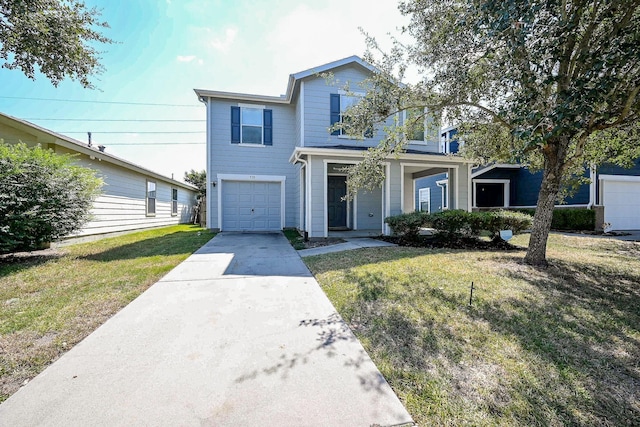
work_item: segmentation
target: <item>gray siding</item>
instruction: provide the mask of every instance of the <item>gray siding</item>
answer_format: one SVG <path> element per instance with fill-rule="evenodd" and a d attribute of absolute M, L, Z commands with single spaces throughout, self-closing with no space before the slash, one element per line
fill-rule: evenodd
<path fill-rule="evenodd" d="M 49 136 L 43 140 L 28 132 L 19 130 L 10 125 L 0 123 L 0 138 L 7 143 L 17 143 L 21 141 L 30 146 L 40 143 L 43 147 L 52 149 L 59 154 L 72 154 L 76 164 L 95 170 L 104 182 L 101 193 L 94 202 L 91 211 L 92 219 L 70 237 L 85 236 L 171 225 L 189 222 L 195 200 L 196 192 L 176 184 L 168 179 L 164 180 L 112 163 L 108 157 L 98 153 L 92 158 L 87 155 L 52 143 L 57 139 Z M 157 182 L 156 215 L 146 216 L 146 179 Z M 171 188 L 178 188 L 178 215 L 171 215 Z M 103 161 L 97 158 L 103 156 Z"/>
<path fill-rule="evenodd" d="M 195 192 L 163 181 L 103 162 L 98 162 L 87 159 L 79 158 L 76 163 L 95 170 L 104 182 L 102 193 L 95 201 L 91 211 L 92 219 L 78 232 L 73 236 L 83 236 L 179 224 L 189 222 L 195 199 Z M 152 216 L 146 216 L 146 186 L 147 180 L 156 182 L 156 214 Z M 178 188 L 178 215 L 171 215 L 171 188 Z"/>
<path fill-rule="evenodd" d="M 330 124 L 330 94 L 337 93 L 348 84 L 350 91 L 363 93 L 367 91 L 357 84 L 368 77 L 368 73 L 357 66 L 351 65 L 341 67 L 333 70 L 334 80 L 330 82 L 319 76 L 310 77 L 304 80 L 305 87 L 304 92 L 304 145 L 308 147 L 322 147 L 343 145 L 369 147 L 375 146 L 380 142 L 382 135 L 381 129 L 376 131 L 373 138 L 368 138 L 362 141 L 339 136 L 331 135 L 328 131 Z"/>
<path fill-rule="evenodd" d="M 288 162 L 295 146 L 296 134 L 295 105 L 270 105 L 262 103 L 256 103 L 272 110 L 273 114 L 273 145 L 269 146 L 245 144 L 231 144 L 231 127 L 230 116 L 231 106 L 237 106 L 238 102 L 218 100 L 213 100 L 210 104 L 211 110 L 210 114 L 211 120 L 209 132 L 211 132 L 212 146 L 210 150 L 211 172 L 210 180 L 215 181 L 218 174 L 259 175 L 286 176 L 285 187 L 285 227 L 295 227 L 299 221 L 298 207 L 299 203 L 299 166 L 295 166 Z M 210 192 L 208 205 L 212 215 L 212 222 L 209 227 L 218 228 L 218 196 L 215 190 Z"/>

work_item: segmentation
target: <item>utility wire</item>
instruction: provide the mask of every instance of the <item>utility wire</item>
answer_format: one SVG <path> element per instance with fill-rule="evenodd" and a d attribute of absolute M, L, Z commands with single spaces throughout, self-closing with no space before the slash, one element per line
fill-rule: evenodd
<path fill-rule="evenodd" d="M 92 134 L 199 134 L 206 133 L 206 131 L 88 131 Z M 63 134 L 85 134 L 89 132 L 85 131 L 56 131 L 56 133 Z"/>
<path fill-rule="evenodd" d="M 113 101 L 104 101 L 82 100 L 65 99 L 45 98 L 27 97 L 5 96 L 0 96 L 0 98 L 7 99 L 33 100 L 38 101 L 68 102 L 82 103 L 103 104 L 131 105 L 146 106 L 162 106 L 179 107 L 202 108 L 202 105 L 180 104 L 151 103 L 135 102 Z"/>
<path fill-rule="evenodd" d="M 84 119 L 72 118 L 68 119 L 62 118 L 26 118 L 23 120 L 54 121 L 68 121 L 91 122 L 207 122 L 203 119 Z"/>

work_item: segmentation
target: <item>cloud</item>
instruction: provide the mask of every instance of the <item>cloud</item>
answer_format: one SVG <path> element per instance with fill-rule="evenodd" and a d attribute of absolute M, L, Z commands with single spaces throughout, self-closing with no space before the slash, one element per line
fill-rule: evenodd
<path fill-rule="evenodd" d="M 222 38 L 217 37 L 210 42 L 210 45 L 216 50 L 223 52 L 228 52 L 230 48 L 234 42 L 238 33 L 238 28 L 230 27 L 225 30 L 224 37 Z"/>
<path fill-rule="evenodd" d="M 178 55 L 176 58 L 178 62 L 187 62 L 187 63 L 192 61 L 197 58 L 196 57 L 195 55 L 189 55 L 181 56 L 183 55 Z"/>

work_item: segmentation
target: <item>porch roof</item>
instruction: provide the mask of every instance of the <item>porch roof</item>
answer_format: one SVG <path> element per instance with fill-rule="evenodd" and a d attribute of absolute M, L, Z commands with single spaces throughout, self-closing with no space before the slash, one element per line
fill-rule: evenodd
<path fill-rule="evenodd" d="M 336 146 L 318 147 L 296 147 L 292 153 L 289 160 L 290 163 L 297 163 L 301 156 L 306 155 L 317 155 L 329 157 L 343 157 L 362 158 L 365 151 L 370 147 L 358 146 L 354 146 L 334 145 Z M 387 159 L 402 160 L 425 161 L 441 163 L 474 164 L 473 160 L 463 158 L 458 156 L 442 153 L 428 153 L 416 150 L 409 149 L 404 152 L 399 154 L 394 154 L 387 156 Z"/>

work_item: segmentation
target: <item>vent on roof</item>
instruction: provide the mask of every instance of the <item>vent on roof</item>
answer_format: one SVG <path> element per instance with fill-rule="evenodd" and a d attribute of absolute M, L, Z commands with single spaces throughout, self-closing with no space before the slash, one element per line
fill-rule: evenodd
<path fill-rule="evenodd" d="M 106 148 L 104 145 L 99 145 L 98 148 L 100 152 L 104 152 Z"/>

